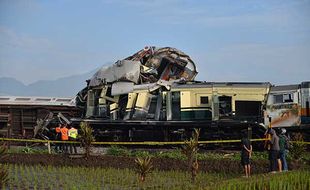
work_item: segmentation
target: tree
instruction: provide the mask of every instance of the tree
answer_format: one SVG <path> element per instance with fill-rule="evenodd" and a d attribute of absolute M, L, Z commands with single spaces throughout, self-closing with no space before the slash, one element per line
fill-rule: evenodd
<path fill-rule="evenodd" d="M 80 125 L 80 133 L 79 138 L 82 146 L 85 150 L 85 154 L 86 158 L 88 158 L 91 152 L 91 145 L 94 140 L 95 140 L 92 134 L 93 132 L 92 128 L 88 125 L 90 124 L 86 122 L 81 122 Z"/>

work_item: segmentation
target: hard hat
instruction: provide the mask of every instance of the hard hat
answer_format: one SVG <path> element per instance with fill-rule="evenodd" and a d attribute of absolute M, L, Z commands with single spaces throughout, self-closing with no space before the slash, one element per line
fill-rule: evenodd
<path fill-rule="evenodd" d="M 286 129 L 282 128 L 281 130 L 281 134 L 285 134 L 286 133 Z"/>

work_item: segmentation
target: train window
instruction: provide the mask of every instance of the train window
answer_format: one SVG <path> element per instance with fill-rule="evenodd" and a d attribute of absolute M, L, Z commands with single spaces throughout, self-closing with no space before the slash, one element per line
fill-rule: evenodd
<path fill-rule="evenodd" d="M 282 94 L 278 95 L 274 95 L 274 103 L 284 103 L 293 102 L 293 96 L 294 98 L 293 94 Z"/>
<path fill-rule="evenodd" d="M 283 97 L 283 102 L 293 102 L 293 94 L 284 94 Z"/>
<path fill-rule="evenodd" d="M 280 95 L 274 95 L 274 103 L 283 103 L 283 95 L 282 94 Z"/>
<path fill-rule="evenodd" d="M 208 96 L 201 96 L 200 99 L 200 103 L 203 104 L 208 104 L 209 103 L 208 98 Z"/>

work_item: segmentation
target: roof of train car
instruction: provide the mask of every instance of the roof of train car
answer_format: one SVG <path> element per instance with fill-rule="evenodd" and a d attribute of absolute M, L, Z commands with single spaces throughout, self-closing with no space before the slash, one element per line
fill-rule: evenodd
<path fill-rule="evenodd" d="M 0 105 L 27 105 L 34 106 L 32 105 L 38 106 L 36 105 L 53 106 L 65 106 L 74 107 L 75 105 L 75 98 L 71 98 L 51 97 L 33 97 L 15 96 L 0 96 Z"/>
<path fill-rule="evenodd" d="M 296 91 L 298 90 L 300 85 L 298 84 L 294 84 L 292 85 L 286 85 L 272 86 L 271 89 L 271 93 L 273 92 L 288 91 Z"/>
<path fill-rule="evenodd" d="M 245 88 L 262 87 L 268 87 L 272 85 L 268 82 L 214 82 L 196 81 L 192 81 L 194 82 L 180 83 L 174 83 L 172 86 L 172 88 L 201 88 L 220 87 L 241 87 Z"/>

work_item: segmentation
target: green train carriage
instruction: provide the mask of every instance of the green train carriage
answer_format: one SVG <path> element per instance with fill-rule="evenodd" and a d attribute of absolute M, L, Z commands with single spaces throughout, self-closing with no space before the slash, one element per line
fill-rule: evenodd
<path fill-rule="evenodd" d="M 141 85 L 131 92 L 112 96 L 108 94 L 101 95 L 107 92 L 106 87 L 102 88 L 93 89 L 87 103 L 93 105 L 87 108 L 87 113 L 98 113 L 86 119 L 95 129 L 97 138 L 101 140 L 131 140 L 135 141 L 156 140 L 170 141 L 175 140 L 183 140 L 191 135 L 192 128 L 201 128 L 201 138 L 202 140 L 239 138 L 241 131 L 250 128 L 254 128 L 256 136 L 261 136 L 265 128 L 258 124 L 263 121 L 263 106 L 269 93 L 270 83 L 236 83 L 176 82 L 169 85 L 163 85 L 153 91 L 150 85 Z M 103 105 L 106 106 L 104 114 L 100 115 Z M 101 105 L 103 97 L 105 99 L 105 103 Z"/>

